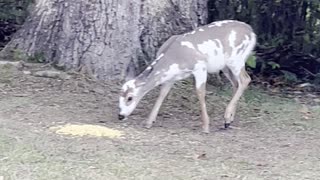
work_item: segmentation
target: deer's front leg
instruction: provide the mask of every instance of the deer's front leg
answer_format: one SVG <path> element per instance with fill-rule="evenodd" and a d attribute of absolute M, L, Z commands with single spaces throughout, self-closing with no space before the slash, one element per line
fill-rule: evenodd
<path fill-rule="evenodd" d="M 196 85 L 196 89 L 198 97 L 200 103 L 201 111 L 201 115 L 203 132 L 205 133 L 209 133 L 209 126 L 210 122 L 209 117 L 207 113 L 206 103 L 205 99 L 206 93 L 206 87 L 207 75 L 207 71 L 205 67 L 203 66 L 195 71 L 194 74 Z"/>
<path fill-rule="evenodd" d="M 156 119 L 161 106 L 165 98 L 168 94 L 173 84 L 174 83 L 166 83 L 162 85 L 161 86 L 160 93 L 152 110 L 145 124 L 146 129 L 147 128 L 151 128 L 154 121 L 155 123 Z"/>

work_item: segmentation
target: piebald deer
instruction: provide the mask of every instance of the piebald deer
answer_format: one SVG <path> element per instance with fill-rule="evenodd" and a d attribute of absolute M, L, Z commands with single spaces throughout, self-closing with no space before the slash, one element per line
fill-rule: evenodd
<path fill-rule="evenodd" d="M 245 69 L 245 62 L 252 52 L 256 43 L 256 36 L 252 29 L 248 24 L 234 20 L 224 20 L 215 22 L 205 26 L 199 27 L 191 32 L 180 35 L 175 35 L 168 39 L 158 50 L 156 59 L 140 74 L 136 77 L 132 77 L 132 70 L 129 69 L 127 73 L 129 78 L 122 87 L 119 102 L 119 120 L 124 119 L 130 115 L 144 95 L 157 86 L 161 85 L 160 94 L 145 124 L 147 128 L 151 127 L 157 116 L 161 105 L 175 82 L 186 78 L 192 75 L 194 76 L 196 89 L 201 109 L 201 115 L 203 132 L 209 133 L 209 117 L 207 113 L 205 99 L 206 89 L 207 73 L 215 73 L 222 71 L 226 77 L 230 80 L 233 88 L 233 95 L 232 99 L 226 108 L 224 116 L 225 122 L 225 128 L 228 128 L 234 119 L 237 103 L 251 80 Z"/>

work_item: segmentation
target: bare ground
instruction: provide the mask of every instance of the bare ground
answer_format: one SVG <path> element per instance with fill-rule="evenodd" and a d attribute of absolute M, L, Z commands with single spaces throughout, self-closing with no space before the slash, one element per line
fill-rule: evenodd
<path fill-rule="evenodd" d="M 176 179 L 229 180 L 240 179 L 254 180 L 263 179 L 271 180 L 282 179 L 320 179 L 320 123 L 319 119 L 320 111 L 317 96 L 313 95 L 311 99 L 291 99 L 269 95 L 258 88 L 251 86 L 239 104 L 237 119 L 232 130 L 220 130 L 223 124 L 223 112 L 230 98 L 230 89 L 228 85 L 220 87 L 208 87 L 207 101 L 212 124 L 210 134 L 202 134 L 201 131 L 198 102 L 191 84 L 187 81 L 180 82 L 166 100 L 159 117 L 153 128 L 149 130 L 142 128 L 141 123 L 147 115 L 156 96 L 156 91 L 151 92 L 143 101 L 130 119 L 125 122 L 118 122 L 117 117 L 117 91 L 119 87 L 114 83 L 100 83 L 78 74 L 73 74 L 71 79 L 46 78 L 27 75 L 13 67 L 3 66 L 0 70 L 0 178 L 25 180 L 56 179 L 70 180 L 75 179 L 115 180 L 120 179 Z M 90 124 L 101 125 L 122 131 L 126 134 L 121 138 L 115 139 L 96 137 L 75 137 L 60 135 L 53 132 L 49 127 L 67 124 Z M 30 65 L 25 70 L 47 69 L 42 65 Z"/>

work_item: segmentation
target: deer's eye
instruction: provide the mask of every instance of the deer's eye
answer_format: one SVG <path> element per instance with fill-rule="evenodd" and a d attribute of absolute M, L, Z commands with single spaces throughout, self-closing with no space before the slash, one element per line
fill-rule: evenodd
<path fill-rule="evenodd" d="M 128 97 L 128 102 L 130 102 L 134 99 L 132 97 Z"/>

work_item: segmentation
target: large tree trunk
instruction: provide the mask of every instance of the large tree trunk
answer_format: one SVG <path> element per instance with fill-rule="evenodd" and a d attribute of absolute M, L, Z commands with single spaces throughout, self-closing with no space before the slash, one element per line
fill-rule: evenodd
<path fill-rule="evenodd" d="M 79 68 L 84 67 L 101 79 L 123 77 L 126 67 L 130 61 L 139 62 L 140 67 L 144 65 L 154 58 L 156 51 L 167 38 L 174 34 L 179 34 L 189 30 L 201 24 L 205 24 L 207 20 L 207 0 L 95 0 L 37 0 L 30 16 L 22 28 L 15 35 L 12 41 L 8 44 L 4 50 L 5 53 L 12 49 L 18 49 L 28 55 L 43 53 L 48 62 L 54 62 L 69 68 Z"/>

